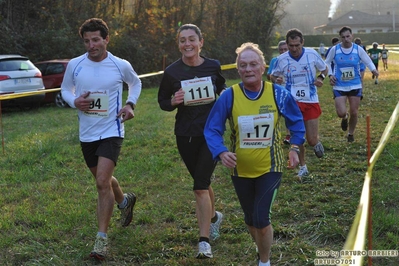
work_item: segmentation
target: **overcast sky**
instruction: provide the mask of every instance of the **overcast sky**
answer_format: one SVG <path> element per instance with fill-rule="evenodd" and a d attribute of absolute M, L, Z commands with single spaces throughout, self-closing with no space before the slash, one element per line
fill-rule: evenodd
<path fill-rule="evenodd" d="M 394 13 L 399 16 L 399 0 L 322 0 L 290 0 L 290 3 L 285 7 L 285 11 L 287 14 L 285 18 L 282 22 L 282 27 L 280 30 L 284 32 L 290 28 L 297 27 L 306 34 L 313 34 L 313 28 L 324 24 L 328 23 L 328 17 L 330 16 L 334 19 L 339 17 L 352 10 L 358 10 L 366 13 L 378 15 L 379 14 L 386 14 L 387 12 Z"/>

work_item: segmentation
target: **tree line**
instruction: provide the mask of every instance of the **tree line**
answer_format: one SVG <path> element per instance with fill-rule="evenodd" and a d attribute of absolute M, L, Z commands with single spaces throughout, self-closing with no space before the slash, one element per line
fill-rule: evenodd
<path fill-rule="evenodd" d="M 283 7 L 288 0 L 133 0 L 93 0 L 89 1 L 75 0 L 0 0 L 0 54 L 16 53 L 28 56 L 33 62 L 43 60 L 75 57 L 85 52 L 78 31 L 79 26 L 88 18 L 97 17 L 104 19 L 110 28 L 110 41 L 108 48 L 112 53 L 129 61 L 139 74 L 162 70 L 166 66 L 179 58 L 180 54 L 177 48 L 176 35 L 179 26 L 186 23 L 193 23 L 200 27 L 204 36 L 204 44 L 202 55 L 217 59 L 223 64 L 233 63 L 235 59 L 235 49 L 243 43 L 249 41 L 259 44 L 266 55 L 270 54 L 270 45 L 275 45 L 277 36 L 273 31 L 274 27 L 278 25 L 284 15 Z"/>

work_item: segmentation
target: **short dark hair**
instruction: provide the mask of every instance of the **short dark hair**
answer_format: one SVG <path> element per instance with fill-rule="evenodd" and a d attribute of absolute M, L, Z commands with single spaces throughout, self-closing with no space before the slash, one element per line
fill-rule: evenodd
<path fill-rule="evenodd" d="M 339 42 L 339 38 L 335 37 L 334 36 L 331 40 L 331 42 L 333 45 L 338 42 Z"/>
<path fill-rule="evenodd" d="M 298 37 L 299 37 L 302 44 L 303 40 L 303 35 L 301 31 L 298 29 L 294 28 L 289 30 L 288 31 L 286 35 L 286 41 L 288 44 L 289 40 L 290 39 L 294 39 Z"/>
<path fill-rule="evenodd" d="M 109 29 L 106 23 L 106 22 L 99 18 L 92 18 L 88 19 L 83 23 L 79 29 L 79 34 L 82 39 L 85 32 L 91 32 L 100 31 L 100 34 L 103 39 L 105 39 L 109 34 Z"/>
<path fill-rule="evenodd" d="M 348 26 L 344 26 L 339 30 L 339 34 L 340 36 L 343 32 L 348 31 L 352 34 L 352 29 Z"/>
<path fill-rule="evenodd" d="M 186 24 L 182 25 L 179 29 L 177 33 L 177 40 L 179 37 L 179 33 L 180 35 L 181 31 L 190 29 L 195 31 L 194 32 L 198 35 L 200 41 L 201 41 L 203 37 L 202 36 L 201 29 L 200 31 L 199 27 L 193 24 Z"/>

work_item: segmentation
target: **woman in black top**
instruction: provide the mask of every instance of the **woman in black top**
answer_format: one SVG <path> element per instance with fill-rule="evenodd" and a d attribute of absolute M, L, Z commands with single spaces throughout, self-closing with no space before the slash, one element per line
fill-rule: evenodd
<path fill-rule="evenodd" d="M 207 146 L 203 133 L 206 121 L 216 99 L 216 95 L 221 93 L 226 87 L 224 78 L 221 74 L 221 69 L 219 61 L 200 56 L 200 52 L 204 42 L 200 29 L 195 24 L 186 24 L 180 27 L 177 37 L 179 51 L 182 53 L 182 57 L 166 68 L 158 91 L 158 103 L 163 111 L 173 111 L 177 108 L 175 128 L 177 147 L 184 162 L 194 181 L 193 189 L 196 201 L 196 214 L 200 231 L 198 258 L 213 258 L 209 239 L 214 240 L 219 237 L 219 227 L 223 217 L 222 213 L 215 211 L 214 202 L 214 195 L 210 180 L 216 164 Z"/>

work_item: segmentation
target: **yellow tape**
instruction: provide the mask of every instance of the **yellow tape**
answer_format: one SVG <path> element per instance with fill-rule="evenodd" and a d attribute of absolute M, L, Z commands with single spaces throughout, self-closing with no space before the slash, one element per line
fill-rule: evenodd
<path fill-rule="evenodd" d="M 370 159 L 370 164 L 366 173 L 364 183 L 360 200 L 354 221 L 353 222 L 346 241 L 344 245 L 343 250 L 359 251 L 365 250 L 366 234 L 368 217 L 368 213 L 370 192 L 370 187 L 372 175 L 372 170 L 375 164 L 386 145 L 399 118 L 399 101 L 395 109 L 390 118 L 381 138 L 376 150 Z M 352 255 L 350 256 L 346 256 L 343 258 L 355 259 L 355 264 L 341 264 L 344 265 L 363 265 L 364 256 L 356 256 Z"/>
<path fill-rule="evenodd" d="M 39 94 L 52 92 L 62 90 L 59 88 L 56 88 L 52 89 L 47 89 L 44 91 L 26 92 L 20 93 L 16 93 L 10 94 L 0 95 L 0 102 L 1 100 L 5 100 L 23 97 L 33 95 Z M 152 76 L 159 75 L 164 73 L 164 71 L 156 71 L 158 72 L 153 72 L 145 74 L 139 75 L 138 76 L 139 78 L 143 78 Z M 234 63 L 232 64 L 222 65 L 221 68 L 221 70 L 226 70 L 236 68 L 236 64 Z"/>
<path fill-rule="evenodd" d="M 157 71 L 159 72 L 154 72 L 146 74 L 138 75 L 139 78 L 149 77 L 152 76 L 159 75 L 164 73 L 164 71 Z"/>
<path fill-rule="evenodd" d="M 0 95 L 0 100 L 4 100 L 18 98 L 28 96 L 40 94 L 44 94 L 45 93 L 50 92 L 50 90 L 41 90 L 37 91 L 27 92 L 16 93 L 10 94 Z M 60 90 L 59 88 L 58 90 Z"/>
<path fill-rule="evenodd" d="M 234 63 L 232 64 L 222 65 L 221 68 L 221 70 L 224 70 L 236 68 L 236 63 Z"/>
<path fill-rule="evenodd" d="M 138 75 L 139 78 L 143 78 L 152 76 L 159 75 L 164 73 L 164 71 L 160 71 L 156 72 L 153 72 L 145 74 Z M 222 65 L 221 68 L 221 70 L 226 70 L 236 68 L 236 64 L 234 63 L 232 64 Z"/>

